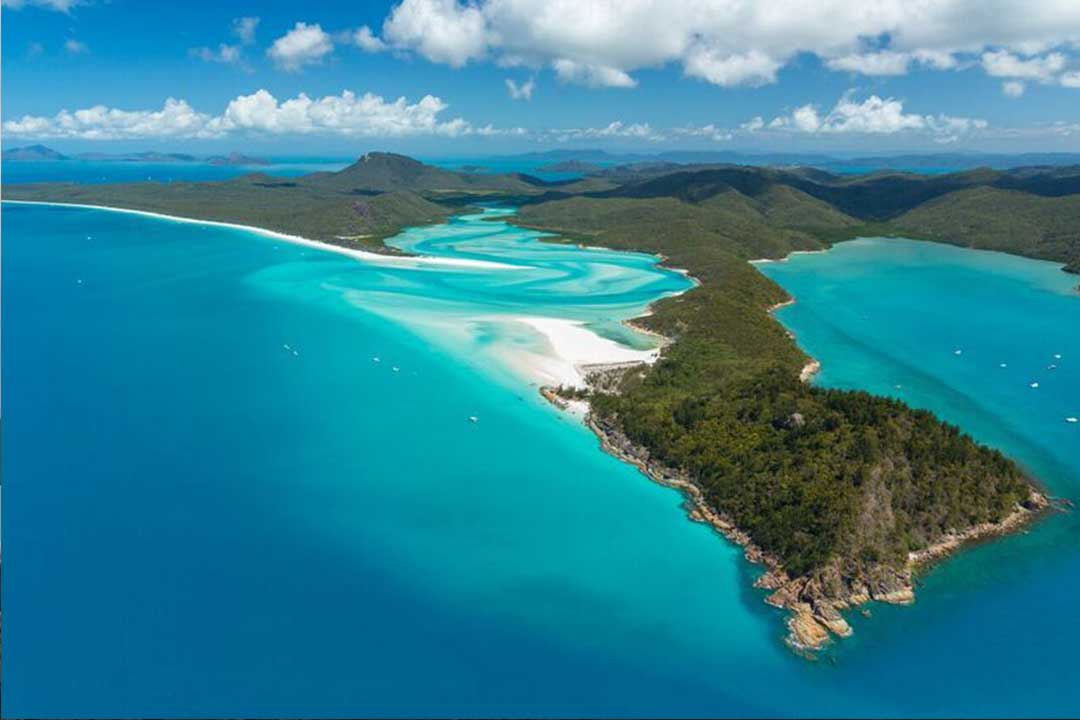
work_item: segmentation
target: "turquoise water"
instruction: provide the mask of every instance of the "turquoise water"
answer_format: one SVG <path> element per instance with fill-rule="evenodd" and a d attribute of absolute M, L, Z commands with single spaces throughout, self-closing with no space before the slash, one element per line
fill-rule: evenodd
<path fill-rule="evenodd" d="M 1017 460 L 1055 496 L 1080 499 L 1080 424 L 1067 421 L 1080 415 L 1080 278 L 1062 272 L 1057 264 L 938 244 L 892 239 L 862 239 L 837 245 L 827 253 L 793 255 L 786 262 L 758 264 L 759 269 L 787 289 L 797 302 L 776 312 L 807 352 L 822 362 L 817 384 L 896 396 L 917 407 L 926 408 Z M 889 613 L 908 616 L 914 635 L 893 640 L 898 660 L 915 649 L 923 632 L 941 633 L 937 659 L 928 657 L 922 675 L 945 671 L 945 663 L 960 665 L 950 670 L 958 697 L 975 686 L 986 696 L 972 698 L 972 709 L 1033 715 L 1075 715 L 1080 708 L 1080 674 L 1073 658 L 1080 636 L 1071 599 L 1080 591 L 1080 523 L 1072 512 L 1051 517 L 1023 535 L 983 545 L 947 562 L 925 578 L 916 609 Z M 857 642 L 839 649 L 840 662 L 860 655 L 857 645 L 897 631 L 877 623 L 860 627 Z M 997 695 L 1003 703 L 984 703 Z"/>
<path fill-rule="evenodd" d="M 588 430 L 540 400 L 520 359 L 548 353 L 545 339 L 512 319 L 523 316 L 573 320 L 642 349 L 649 343 L 618 324 L 656 298 L 688 287 L 685 277 L 655 268 L 651 257 L 540 243 L 538 234 L 507 226 L 495 211 L 405 233 L 393 242 L 434 256 L 499 263 L 477 267 L 362 262 L 243 231 L 92 210 L 3 204 L 4 652 L 4 716 L 683 715 L 1068 714 L 1079 706 L 1071 650 L 1080 631 L 1070 619 L 1080 571 L 1072 516 L 1048 521 L 1037 532 L 980 548 L 936 570 L 912 608 L 874 608 L 874 618 L 852 617 L 857 633 L 815 662 L 800 660 L 784 647 L 782 619 L 750 585 L 756 572 L 733 547 L 686 517 L 679 496 L 602 453 Z M 1043 318 L 1069 297 L 1054 287 L 1010 280 L 1004 287 L 1032 294 Z M 995 334 L 1023 347 L 1027 328 L 1001 324 Z M 1080 355 L 1074 334 L 1055 377 L 1068 379 L 1067 358 Z M 993 272 L 959 267 L 990 288 Z M 1064 463 L 1070 435 L 1052 449 Z M 980 356 L 969 339 L 964 360 Z M 1004 288 L 989 297 L 1005 305 Z"/>

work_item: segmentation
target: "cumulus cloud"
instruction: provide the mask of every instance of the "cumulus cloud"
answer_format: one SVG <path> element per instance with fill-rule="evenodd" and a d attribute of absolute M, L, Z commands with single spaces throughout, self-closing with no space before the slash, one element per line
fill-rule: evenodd
<path fill-rule="evenodd" d="M 733 134 L 728 130 L 717 126 L 713 124 L 709 124 L 701 126 L 687 126 L 676 128 L 671 132 L 677 137 L 702 138 L 718 142 L 727 141 L 733 139 Z"/>
<path fill-rule="evenodd" d="M 740 129 L 747 132 L 755 132 L 762 129 L 766 124 L 761 116 L 756 116 L 738 126 Z"/>
<path fill-rule="evenodd" d="M 760 51 L 753 50 L 744 54 L 730 54 L 705 46 L 698 46 L 689 53 L 684 62 L 685 73 L 689 76 L 700 78 L 714 84 L 726 87 L 743 85 L 758 86 L 775 82 L 777 71 L 783 66 L 781 62 Z"/>
<path fill-rule="evenodd" d="M 826 64 L 830 69 L 838 71 L 848 71 L 870 76 L 902 75 L 907 73 L 912 58 L 909 54 L 890 51 L 884 51 L 875 53 L 857 54 L 851 54 L 828 60 Z"/>
<path fill-rule="evenodd" d="M 1002 82 L 1002 91 L 1005 96 L 1011 98 L 1019 98 L 1025 93 L 1025 86 L 1023 82 L 1013 80 Z"/>
<path fill-rule="evenodd" d="M 472 4 L 462 5 L 455 0 L 406 0 L 395 8 L 384 23 L 383 34 L 387 41 L 395 46 L 412 49 L 431 61 L 444 63 L 454 67 L 461 67 L 469 61 L 483 57 L 490 42 L 486 20 L 481 10 Z"/>
<path fill-rule="evenodd" d="M 1070 88 L 1080 88 L 1080 71 L 1072 71 L 1062 74 L 1059 80 L 1062 86 Z"/>
<path fill-rule="evenodd" d="M 85 54 L 89 53 L 89 47 L 84 43 L 75 39 L 67 39 L 64 44 L 64 48 L 67 53 L 74 55 Z"/>
<path fill-rule="evenodd" d="M 833 70 L 871 75 L 902 75 L 914 66 L 947 71 L 987 58 L 984 67 L 996 66 L 994 53 L 1054 58 L 1053 50 L 1074 48 L 1080 41 L 1080 4 L 1072 0 L 936 0 L 930 3 L 907 0 L 822 0 L 813 4 L 798 0 L 703 0 L 675 3 L 659 0 L 401 0 L 383 22 L 381 41 L 392 48 L 456 67 L 487 58 L 506 66 L 550 67 L 565 81 L 598 86 L 633 87 L 635 71 L 674 63 L 682 66 L 685 75 L 723 86 L 760 85 L 775 82 L 779 71 L 801 53 L 814 54 Z"/>
<path fill-rule="evenodd" d="M 833 58 L 827 59 L 825 63 L 828 68 L 835 71 L 846 71 L 868 76 L 893 76 L 906 74 L 912 65 L 923 66 L 937 70 L 945 70 L 958 69 L 962 65 L 955 55 L 950 52 L 936 50 L 921 49 L 910 52 L 898 52 L 890 50 L 849 54 Z"/>
<path fill-rule="evenodd" d="M 459 118 L 442 122 L 438 117 L 449 106 L 439 98 L 428 94 L 412 105 L 403 97 L 394 101 L 369 93 L 359 96 L 347 90 L 338 96 L 328 96 L 315 100 L 302 93 L 296 97 L 279 103 L 275 97 L 264 89 L 250 95 L 239 97 L 230 102 L 223 115 L 211 123 L 215 129 L 225 132 L 236 130 L 253 130 L 273 134 L 305 134 L 321 132 L 353 136 L 395 137 L 430 134 L 455 136 L 470 133 L 471 125 Z"/>
<path fill-rule="evenodd" d="M 655 142 L 664 140 L 666 136 L 654 130 L 648 123 L 635 123 L 627 124 L 620 121 L 614 121 L 603 127 L 594 127 L 551 130 L 547 134 L 560 142 L 564 142 L 572 140 L 590 140 L 616 138 L 627 138 Z"/>
<path fill-rule="evenodd" d="M 211 119 L 207 115 L 196 112 L 186 101 L 168 98 L 161 110 L 144 110 L 128 111 L 110 108 L 100 105 L 72 112 L 64 110 L 51 117 L 24 116 L 20 119 L 2 123 L 5 134 L 40 138 L 76 138 L 94 140 L 104 140 L 173 137 L 211 137 L 213 133 L 206 130 Z"/>
<path fill-rule="evenodd" d="M 841 133 L 890 134 L 907 131 L 920 131 L 930 133 L 938 139 L 951 138 L 988 127 L 985 120 L 941 115 L 923 115 L 904 112 L 903 101 L 872 95 L 860 103 L 849 93 L 843 96 L 829 112 L 823 114 L 813 105 L 808 104 L 795 109 L 792 113 L 774 118 L 767 126 L 771 129 L 785 130 L 804 133 Z M 754 129 L 761 129 L 761 124 L 751 120 Z"/>
<path fill-rule="evenodd" d="M 518 85 L 514 80 L 507 78 L 505 82 L 508 92 L 511 98 L 517 100 L 531 100 L 535 84 L 532 78 Z"/>
<path fill-rule="evenodd" d="M 553 62 L 552 66 L 561 81 L 595 87 L 634 87 L 638 84 L 630 75 L 614 67 L 581 63 L 568 59 L 558 59 Z"/>
<path fill-rule="evenodd" d="M 303 22 L 298 22 L 289 32 L 275 40 L 271 47 L 267 50 L 267 54 L 279 68 L 291 72 L 299 71 L 305 66 L 321 63 L 326 55 L 332 52 L 334 47 L 332 38 L 317 24 L 309 25 Z"/>
<path fill-rule="evenodd" d="M 1033 80 L 1040 82 L 1048 82 L 1065 69 L 1066 65 L 1066 57 L 1060 53 L 1052 53 L 1042 56 L 1036 56 L 1025 59 L 1004 50 L 983 53 L 982 57 L 982 65 L 989 76 Z"/>
<path fill-rule="evenodd" d="M 369 27 L 365 25 L 355 31 L 351 37 L 352 42 L 364 51 L 370 53 L 376 53 L 381 52 L 387 49 L 387 45 L 382 40 L 375 36 Z"/>
<path fill-rule="evenodd" d="M 214 138 L 236 133 L 251 133 L 275 135 L 300 134 L 325 134 L 368 137 L 399 137 L 423 135 L 459 136 L 472 134 L 489 135 L 514 132 L 487 126 L 476 128 L 462 118 L 442 119 L 448 105 L 438 97 L 427 95 L 412 104 L 402 97 L 392 101 L 370 93 L 359 95 L 349 91 L 314 99 L 303 94 L 281 101 L 262 88 L 254 93 L 234 98 L 220 115 L 213 116 L 195 111 L 186 101 L 169 98 L 160 110 L 123 110 L 99 106 L 71 112 L 63 110 L 51 117 L 29 116 L 4 122 L 3 131 L 10 136 L 100 140 L 160 138 Z"/>

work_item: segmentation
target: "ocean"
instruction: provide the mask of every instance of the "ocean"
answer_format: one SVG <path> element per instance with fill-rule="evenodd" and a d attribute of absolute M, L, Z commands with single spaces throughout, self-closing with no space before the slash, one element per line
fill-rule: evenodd
<path fill-rule="evenodd" d="M 550 352 L 560 333 L 590 329 L 636 353 L 649 352 L 649 342 L 620 325 L 659 297 L 687 289 L 687 278 L 655 267 L 650 256 L 558 245 L 501 221 L 499 209 L 404 233 L 391 242 L 450 263 L 364 262 L 246 231 L 94 210 L 3 204 L 4 652 L 4 716 L 637 716 L 1071 714 L 1080 706 L 1080 686 L 1071 657 L 1080 629 L 1070 618 L 1080 579 L 1079 532 L 1072 514 L 1050 518 L 1030 533 L 974 548 L 927 574 L 912 608 L 872 607 L 873 618 L 851 617 L 856 633 L 808 662 L 783 645 L 783 617 L 750 585 L 759 571 L 708 527 L 688 521 L 680 496 L 603 453 L 579 420 L 548 405 L 537 393 L 538 375 L 566 373 Z M 1021 460 L 1058 495 L 1076 488 L 1076 429 L 1063 421 L 1080 386 L 1077 305 L 1056 265 L 925 245 L 860 241 L 762 268 L 800 298 L 780 315 L 824 366 L 819 382 L 949 399 L 936 411 Z M 1006 391 L 1000 360 L 1021 389 Z M 1025 382 L 1038 375 L 1040 404 Z M 814 311 L 829 321 L 816 337 Z"/>

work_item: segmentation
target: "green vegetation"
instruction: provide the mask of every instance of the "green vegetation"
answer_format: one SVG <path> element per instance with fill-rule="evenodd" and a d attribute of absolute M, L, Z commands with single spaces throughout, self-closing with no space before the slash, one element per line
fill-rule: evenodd
<path fill-rule="evenodd" d="M 657 163 L 609 169 L 577 182 L 548 183 L 523 175 L 469 175 L 442 170 L 399 156 L 373 152 L 341 172 L 286 179 L 257 174 L 219 183 L 96 185 L 7 185 L 6 198 L 109 205 L 253 225 L 343 245 L 372 244 L 405 226 L 437 221 L 479 200 L 522 205 L 515 222 L 595 245 L 656 252 L 700 281 L 700 286 L 681 296 L 661 301 L 641 325 L 675 339 L 653 371 L 624 375 L 618 392 L 593 396 L 594 412 L 664 463 L 687 471 L 713 507 L 725 514 L 796 577 L 839 576 L 849 586 L 905 565 L 907 553 L 980 523 L 1000 520 L 1030 496 L 1031 486 L 1012 462 L 924 412 L 868 394 L 816 389 L 798 379 L 807 358 L 768 311 L 788 295 L 746 261 L 755 258 L 776 258 L 858 236 L 899 234 L 1080 264 L 1080 168 L 1023 168 L 1007 172 L 979 170 L 936 177 L 884 172 L 863 176 L 836 176 L 817 170 L 723 166 L 691 167 Z"/>
<path fill-rule="evenodd" d="M 860 181 L 836 178 L 837 189 L 804 191 L 804 178 L 774 171 L 743 168 L 663 175 L 598 196 L 570 198 L 525 205 L 515 222 L 604 246 L 650 251 L 666 256 L 670 265 L 687 269 L 702 285 L 681 296 L 661 301 L 640 324 L 677 340 L 649 374 L 627 373 L 619 394 L 595 394 L 593 410 L 664 464 L 686 470 L 711 503 L 796 576 L 821 576 L 837 568 L 846 587 L 880 575 L 883 569 L 903 570 L 908 553 L 939 540 L 948 532 L 1002 519 L 1029 497 L 1031 487 L 1012 462 L 922 411 L 864 393 L 821 390 L 798 380 L 806 358 L 767 311 L 789 297 L 745 260 L 752 257 L 782 257 L 792 250 L 820 248 L 852 236 L 898 234 L 902 226 L 878 219 L 879 204 L 859 218 L 840 211 L 821 198 Z M 1075 197 L 1047 198 L 989 187 L 947 193 L 926 204 L 932 207 L 969 193 L 1019 195 L 1024 212 L 1010 211 L 1011 218 L 1023 217 L 1061 244 L 1044 244 L 1027 253 L 1063 259 L 1065 250 L 1079 246 L 1078 235 L 1055 234 L 1043 206 L 1077 202 Z M 1033 236 L 1028 233 L 1001 247 L 981 238 L 978 245 L 1020 252 Z M 903 176 L 886 178 L 889 186 L 923 181 Z M 929 192 L 923 188 L 902 194 L 911 197 Z"/>
<path fill-rule="evenodd" d="M 1040 197 L 1014 190 L 1004 190 L 992 187 L 978 187 L 953 193 L 924 204 L 901 215 L 892 223 L 897 231 L 921 238 L 1066 262 L 1069 271 L 1080 272 L 1080 194 L 1057 197 Z"/>
<path fill-rule="evenodd" d="M 495 194 L 517 193 L 526 196 L 546 190 L 546 183 L 515 175 L 466 175 L 440 170 L 401 156 L 373 152 L 346 169 L 335 173 L 316 173 L 298 178 L 279 178 L 257 172 L 224 182 L 147 182 L 116 184 L 9 184 L 4 187 L 6 199 L 63 202 L 113 206 L 195 218 L 250 225 L 350 247 L 358 246 L 387 251 L 380 239 L 397 233 L 404 227 L 442 221 L 452 213 L 450 208 L 432 201 L 442 194 L 467 194 L 472 200 Z"/>

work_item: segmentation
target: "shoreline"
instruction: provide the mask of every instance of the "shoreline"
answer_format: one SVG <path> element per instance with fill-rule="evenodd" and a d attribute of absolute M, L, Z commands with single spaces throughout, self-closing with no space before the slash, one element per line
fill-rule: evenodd
<path fill-rule="evenodd" d="M 578 320 L 537 316 L 499 316 L 498 320 L 523 324 L 544 337 L 552 350 L 551 354 L 523 353 L 513 358 L 506 356 L 506 364 L 538 384 L 553 382 L 578 387 L 584 387 L 589 366 L 652 363 L 658 359 L 660 351 L 670 340 L 661 335 L 632 324 L 636 318 L 620 321 L 636 332 L 659 339 L 657 347 L 646 350 L 635 349 L 595 333 Z M 463 258 L 445 258 L 428 255 L 393 255 L 348 248 L 264 228 L 221 221 L 205 220 L 135 209 L 82 203 L 12 200 L 3 199 L 3 203 L 86 209 L 134 215 L 167 221 L 241 230 L 272 239 L 337 254 L 365 263 L 411 267 L 438 266 L 499 270 L 520 270 L 521 265 Z M 694 283 L 690 289 L 664 297 L 673 297 L 701 285 L 686 270 L 663 267 L 666 258 L 658 256 L 654 266 L 684 275 Z M 651 302 L 643 314 L 638 317 L 651 315 Z"/>
<path fill-rule="evenodd" d="M 1036 521 L 1054 506 L 1043 493 L 1033 489 L 1029 507 L 1018 504 L 1011 513 L 997 523 L 981 523 L 961 533 L 949 534 L 924 549 L 909 553 L 902 571 L 884 566 L 886 575 L 871 579 L 841 580 L 845 591 L 839 595 L 831 595 L 823 589 L 822 575 L 839 572 L 835 565 L 826 566 L 820 575 L 790 577 L 778 559 L 758 546 L 749 535 L 723 514 L 709 505 L 703 492 L 685 472 L 668 467 L 651 459 L 648 450 L 633 443 L 616 426 L 587 412 L 583 421 L 598 438 L 602 449 L 613 457 L 636 467 L 650 480 L 681 492 L 688 518 L 694 522 L 705 523 L 730 542 L 741 548 L 747 562 L 765 567 L 765 572 L 756 579 L 753 587 L 771 592 L 763 599 L 766 604 L 788 612 L 786 643 L 796 652 L 810 654 L 823 648 L 835 637 L 849 637 L 854 631 L 840 612 L 856 609 L 870 602 L 904 605 L 915 603 L 915 575 L 971 544 L 1010 535 Z M 548 388 L 543 396 L 558 407 L 560 398 Z"/>
<path fill-rule="evenodd" d="M 349 248 L 307 238 L 249 225 L 220 221 L 199 219 L 135 209 L 93 204 L 44 201 L 14 200 L 2 199 L 3 203 L 26 205 L 79 208 L 135 215 L 162 220 L 247 231 L 265 237 L 341 255 L 357 260 L 374 264 L 415 265 L 441 265 L 451 267 L 467 267 L 489 269 L 520 269 L 519 265 L 463 258 L 443 258 L 421 255 L 394 255 Z"/>
<path fill-rule="evenodd" d="M 822 366 L 820 361 L 806 354 L 808 360 L 800 370 L 799 377 L 800 381 L 804 383 L 809 383 L 821 370 Z M 789 296 L 789 299 L 774 304 L 767 308 L 767 312 L 776 322 L 780 322 L 775 316 L 775 311 L 795 304 L 796 300 L 794 296 Z M 797 337 L 791 331 L 784 327 L 785 333 L 798 345 Z M 818 251 L 805 251 L 808 252 L 820 252 Z M 798 349 L 802 350 L 801 345 Z"/>

